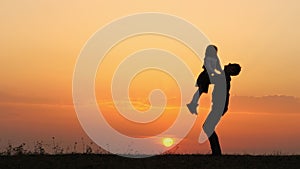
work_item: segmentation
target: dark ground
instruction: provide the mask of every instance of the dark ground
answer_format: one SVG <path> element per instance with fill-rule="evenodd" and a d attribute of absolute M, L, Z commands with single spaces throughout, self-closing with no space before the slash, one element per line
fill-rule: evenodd
<path fill-rule="evenodd" d="M 239 155 L 226 155 L 219 157 L 215 157 L 207 155 L 163 155 L 146 158 L 138 159 L 127 158 L 114 155 L 95 155 L 72 154 L 68 155 L 31 155 L 9 156 L 0 156 L 0 169 L 62 169 L 60 168 L 69 169 L 115 169 L 156 169 L 245 169 L 300 169 L 300 155 L 286 156 L 275 155 L 273 156 L 261 156 Z"/>

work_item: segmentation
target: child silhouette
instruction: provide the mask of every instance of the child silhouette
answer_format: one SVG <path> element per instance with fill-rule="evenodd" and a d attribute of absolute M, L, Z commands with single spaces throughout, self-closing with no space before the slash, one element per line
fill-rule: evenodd
<path fill-rule="evenodd" d="M 214 45 L 209 45 L 206 49 L 204 61 L 204 65 L 201 67 L 204 69 L 200 74 L 197 79 L 196 86 L 198 89 L 195 93 L 192 100 L 187 106 L 190 112 L 197 115 L 197 108 L 199 99 L 202 93 L 206 93 L 208 92 L 209 84 L 213 83 L 213 77 L 217 75 L 217 74 L 221 74 L 222 70 L 219 59 L 217 55 L 218 48 Z M 209 77 L 210 74 L 211 80 Z"/>

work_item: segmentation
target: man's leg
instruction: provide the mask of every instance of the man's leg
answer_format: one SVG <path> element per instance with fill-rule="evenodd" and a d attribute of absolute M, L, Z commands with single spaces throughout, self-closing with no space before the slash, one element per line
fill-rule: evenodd
<path fill-rule="evenodd" d="M 221 148 L 219 142 L 218 137 L 216 133 L 217 132 L 213 132 L 213 133 L 209 138 L 209 140 L 212 152 L 212 155 L 217 156 L 218 156 L 222 155 L 221 150 Z"/>

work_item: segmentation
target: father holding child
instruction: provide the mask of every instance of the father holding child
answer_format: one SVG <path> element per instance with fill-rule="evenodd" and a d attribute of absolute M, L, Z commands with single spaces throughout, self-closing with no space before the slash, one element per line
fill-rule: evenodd
<path fill-rule="evenodd" d="M 209 84 L 214 84 L 214 88 L 212 94 L 212 107 L 210 112 L 203 125 L 203 130 L 209 139 L 210 144 L 212 151 L 212 155 L 221 155 L 221 148 L 219 142 L 218 137 L 215 131 L 215 128 L 219 121 L 222 116 L 226 113 L 228 109 L 229 99 L 230 94 L 229 93 L 230 88 L 231 76 L 236 76 L 240 73 L 241 69 L 240 64 L 231 64 L 225 65 L 224 70 L 221 68 L 219 59 L 217 55 L 217 51 L 218 51 L 217 47 L 213 45 L 209 45 L 206 49 L 203 70 L 198 77 L 197 82 L 198 89 L 194 95 L 192 100 L 187 106 L 190 112 L 197 115 L 197 108 L 199 99 L 202 93 L 207 93 L 208 91 Z M 203 141 L 203 133 L 202 131 L 199 138 L 199 142 Z"/>

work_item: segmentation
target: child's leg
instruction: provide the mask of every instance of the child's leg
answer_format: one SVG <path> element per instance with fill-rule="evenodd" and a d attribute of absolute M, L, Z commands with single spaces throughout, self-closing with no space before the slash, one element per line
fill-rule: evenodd
<path fill-rule="evenodd" d="M 191 102 L 192 103 L 187 104 L 187 106 L 189 110 L 192 114 L 196 114 L 196 115 L 198 114 L 197 111 L 198 102 L 200 97 L 202 93 L 202 89 L 200 88 L 199 88 L 198 89 L 195 93 Z"/>
<path fill-rule="evenodd" d="M 191 102 L 193 104 L 197 104 L 202 93 L 202 91 L 199 87 L 198 89 L 193 96 L 193 98 Z"/>

